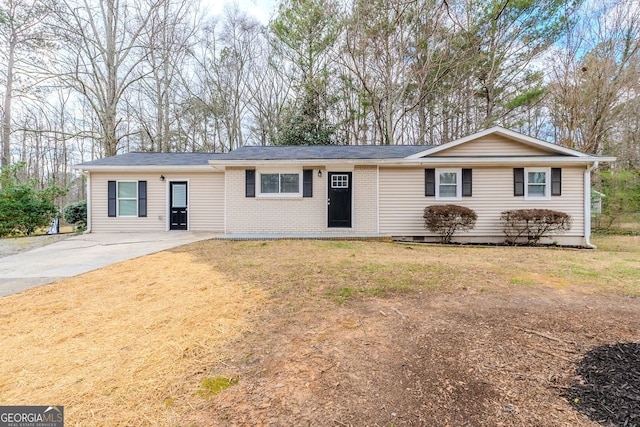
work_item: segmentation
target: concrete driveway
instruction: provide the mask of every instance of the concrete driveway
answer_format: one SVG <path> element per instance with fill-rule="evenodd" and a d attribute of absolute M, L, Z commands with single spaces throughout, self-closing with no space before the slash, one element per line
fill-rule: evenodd
<path fill-rule="evenodd" d="M 0 297 L 20 292 L 30 288 L 46 284 L 94 270 L 119 262 L 194 242 L 213 238 L 217 234 L 202 232 L 161 232 L 157 233 L 94 233 L 75 236 L 52 244 L 16 254 L 0 258 Z"/>

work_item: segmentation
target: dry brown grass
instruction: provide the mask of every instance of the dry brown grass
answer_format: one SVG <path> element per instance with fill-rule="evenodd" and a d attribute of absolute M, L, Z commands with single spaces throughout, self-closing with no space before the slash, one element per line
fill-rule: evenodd
<path fill-rule="evenodd" d="M 161 253 L 129 261 L 94 272 L 2 299 L 0 305 L 2 348 L 0 355 L 0 400 L 4 405 L 47 404 L 66 405 L 67 425 L 177 425 L 183 414 L 205 401 L 194 393 L 203 379 L 223 372 L 224 345 L 250 327 L 251 313 L 264 301 L 264 292 L 248 285 L 228 280 L 209 266 L 198 265 L 196 269 L 188 253 Z"/>
<path fill-rule="evenodd" d="M 133 260 L 0 300 L 0 333 L 3 338 L 0 359 L 0 403 L 11 405 L 25 404 L 64 405 L 69 426 L 187 425 L 183 417 L 209 404 L 197 391 L 201 381 L 219 375 L 236 375 L 225 366 L 226 349 L 251 330 L 262 309 L 295 322 L 301 312 L 310 317 L 320 316 L 324 307 L 348 304 L 351 300 L 419 292 L 452 293 L 463 290 L 497 293 L 517 287 L 530 286 L 597 295 L 605 293 L 636 296 L 640 294 L 640 242 L 634 237 L 602 237 L 598 242 L 603 250 L 585 251 L 558 249 L 408 245 L 379 242 L 292 241 L 252 242 L 207 241 Z M 266 325 L 260 333 L 276 333 Z"/>
<path fill-rule="evenodd" d="M 349 293 L 353 296 L 365 296 L 418 291 L 454 292 L 461 289 L 473 289 L 485 291 L 497 291 L 517 285 L 533 285 L 560 289 L 564 288 L 593 293 L 611 293 L 634 296 L 640 295 L 640 236 L 601 236 L 594 241 L 602 249 L 594 250 L 581 250 L 556 248 L 506 247 L 477 247 L 399 244 L 383 242 L 333 241 L 206 242 L 193 244 L 189 251 L 203 262 L 217 265 L 217 269 L 229 276 L 268 286 L 274 293 L 284 295 L 290 300 L 300 293 L 306 298 Z"/>

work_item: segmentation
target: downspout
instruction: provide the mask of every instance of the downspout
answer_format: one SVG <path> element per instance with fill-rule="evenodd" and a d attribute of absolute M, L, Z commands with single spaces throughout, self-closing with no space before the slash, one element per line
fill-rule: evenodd
<path fill-rule="evenodd" d="M 87 227 L 84 233 L 91 233 L 91 183 L 90 172 L 86 171 L 81 172 L 86 178 L 87 179 L 86 183 L 87 205 Z"/>
<path fill-rule="evenodd" d="M 596 249 L 597 247 L 590 242 L 591 228 L 591 172 L 598 167 L 598 163 L 596 160 L 591 166 L 586 168 L 584 176 L 584 208 L 585 246 L 591 249 Z"/>

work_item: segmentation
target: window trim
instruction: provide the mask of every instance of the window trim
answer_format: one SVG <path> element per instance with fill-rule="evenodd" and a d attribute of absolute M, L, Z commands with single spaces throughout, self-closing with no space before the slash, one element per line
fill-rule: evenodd
<path fill-rule="evenodd" d="M 264 169 L 262 170 L 256 170 L 256 175 L 255 196 L 261 198 L 303 198 L 303 169 L 298 169 L 294 170 L 290 169 Z M 294 174 L 298 175 L 298 191 L 294 193 L 284 193 L 280 192 L 281 180 L 281 174 Z M 275 193 L 262 193 L 262 175 L 269 175 L 278 174 L 279 192 Z"/>
<path fill-rule="evenodd" d="M 550 191 L 551 189 L 551 168 L 547 167 L 534 167 L 530 168 L 524 168 L 524 200 L 551 200 L 551 195 Z M 545 172 L 545 191 L 543 196 L 533 196 L 529 195 L 529 172 Z"/>
<path fill-rule="evenodd" d="M 130 218 L 139 217 L 139 195 L 138 180 L 116 180 L 116 217 Z M 129 215 L 124 215 L 120 213 L 120 200 L 134 200 L 136 209 L 135 214 Z M 133 183 L 135 188 L 135 197 L 131 198 L 120 197 L 120 183 Z"/>
<path fill-rule="evenodd" d="M 445 168 L 441 169 L 435 169 L 435 200 L 452 201 L 457 201 L 462 200 L 462 168 Z M 441 173 L 452 173 L 452 172 L 456 174 L 456 197 L 446 197 L 440 196 L 440 177 Z"/>

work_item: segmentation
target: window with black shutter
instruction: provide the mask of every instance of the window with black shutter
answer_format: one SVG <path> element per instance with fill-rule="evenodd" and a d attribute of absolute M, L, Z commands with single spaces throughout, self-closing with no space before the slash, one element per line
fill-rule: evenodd
<path fill-rule="evenodd" d="M 471 197 L 472 195 L 472 169 L 462 169 L 462 196 L 465 197 Z"/>
<path fill-rule="evenodd" d="M 304 169 L 303 172 L 303 197 L 313 197 L 313 170 L 309 169 Z"/>
<path fill-rule="evenodd" d="M 514 168 L 513 171 L 514 194 L 514 196 L 524 196 L 525 194 L 524 168 Z"/>
<path fill-rule="evenodd" d="M 435 176 L 435 169 L 425 169 L 425 196 L 428 197 L 434 197 L 435 195 L 435 189 L 436 185 Z"/>
<path fill-rule="evenodd" d="M 551 196 L 561 196 L 562 188 L 562 177 L 561 168 L 551 168 Z"/>
<path fill-rule="evenodd" d="M 147 181 L 138 181 L 138 217 L 147 217 Z"/>
<path fill-rule="evenodd" d="M 245 172 L 245 196 L 248 197 L 255 197 L 255 170 L 251 170 L 247 169 Z"/>
<path fill-rule="evenodd" d="M 108 217 L 116 217 L 117 213 L 116 205 L 117 203 L 117 181 L 108 181 Z"/>

